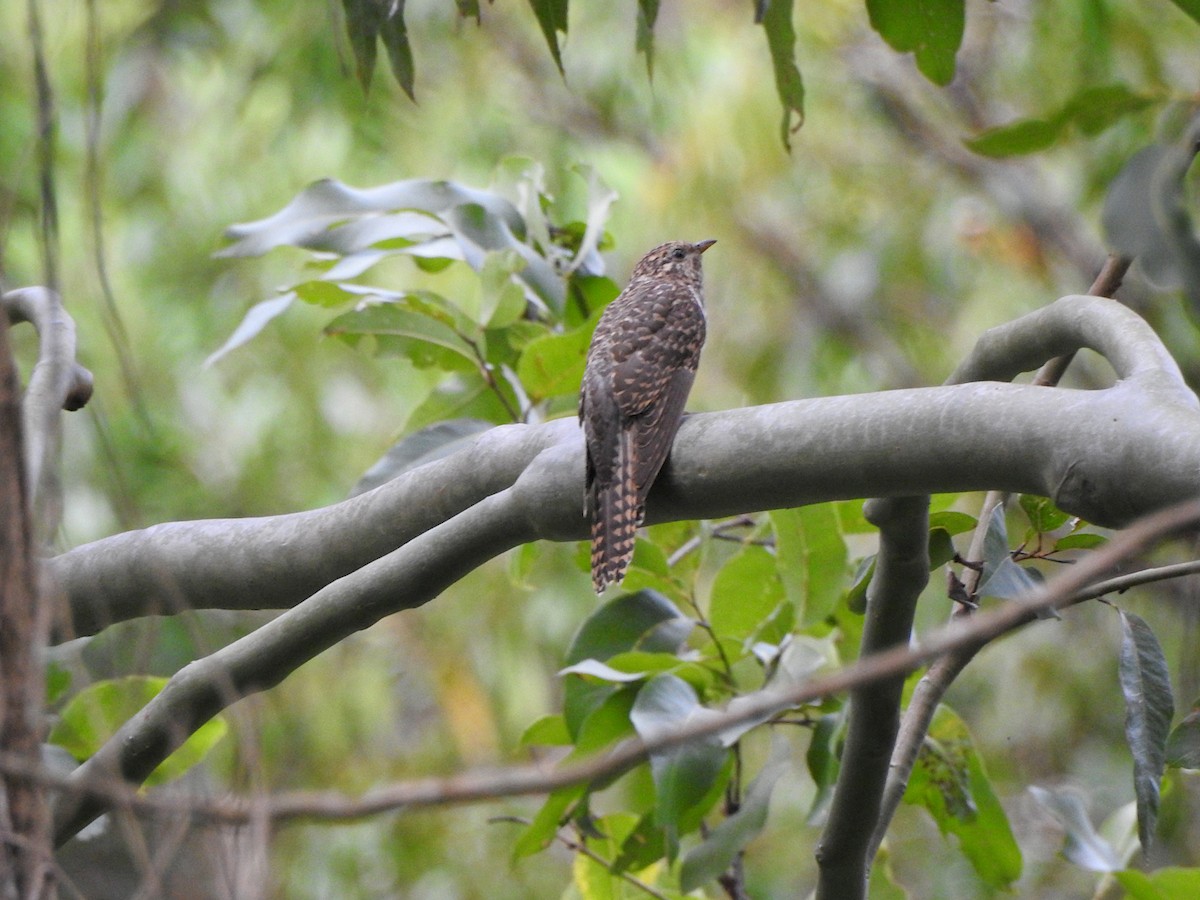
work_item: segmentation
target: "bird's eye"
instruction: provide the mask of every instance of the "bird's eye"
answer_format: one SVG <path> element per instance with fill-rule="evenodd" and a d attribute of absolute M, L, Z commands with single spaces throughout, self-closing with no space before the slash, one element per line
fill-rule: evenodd
<path fill-rule="evenodd" d="M 679 260 L 684 259 L 686 255 L 686 251 L 681 247 L 677 247 L 672 250 L 671 255 L 674 259 Z"/>

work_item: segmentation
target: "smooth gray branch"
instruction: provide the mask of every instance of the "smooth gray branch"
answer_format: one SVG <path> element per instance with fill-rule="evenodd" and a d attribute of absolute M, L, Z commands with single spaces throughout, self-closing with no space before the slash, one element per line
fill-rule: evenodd
<path fill-rule="evenodd" d="M 1113 566 L 1140 553 L 1168 535 L 1200 525 L 1200 500 L 1193 500 L 1150 515 L 1025 598 L 942 627 L 912 643 L 874 654 L 821 678 L 781 691 L 769 688 L 747 698 L 734 709 L 701 719 L 649 742 L 629 740 L 589 758 L 550 771 L 539 765 L 407 782 L 377 789 L 354 801 L 330 792 L 292 794 L 275 798 L 209 802 L 156 795 L 136 797 L 112 777 L 112 770 L 86 763 L 65 780 L 31 769 L 23 759 L 0 758 L 0 769 L 42 780 L 63 789 L 63 805 L 57 817 L 57 841 L 67 841 L 89 818 L 81 813 L 86 807 L 93 815 L 106 805 L 128 801 L 133 806 L 173 810 L 190 809 L 198 816 L 237 824 L 264 815 L 276 821 L 297 818 L 354 819 L 389 811 L 470 802 L 509 796 L 547 793 L 572 784 L 608 781 L 654 754 L 751 722 L 765 721 L 793 707 L 885 679 L 902 677 L 937 657 L 969 647 L 980 647 L 1006 633 L 1034 621 L 1041 610 L 1068 606 L 1090 596 L 1086 589 Z M 145 733 L 160 730 L 163 723 L 156 721 L 163 711 L 167 690 L 112 739 L 140 743 Z M 169 738 L 179 739 L 175 724 L 168 724 Z M 145 714 L 158 704 L 151 718 Z"/>
<path fill-rule="evenodd" d="M 862 826 L 879 820 L 880 804 L 900 719 L 900 704 L 905 680 L 903 674 L 858 687 L 850 693 L 848 725 L 839 775 L 826 826 L 816 850 L 820 876 L 815 897 L 848 900 L 865 896 L 870 858 L 871 829 Z M 880 529 L 880 545 L 868 594 L 860 655 L 865 657 L 896 647 L 906 647 L 911 635 L 918 599 L 929 579 L 929 495 L 868 501 L 863 510 L 868 520 Z"/>
<path fill-rule="evenodd" d="M 76 361 L 76 337 L 74 321 L 67 313 L 58 294 L 43 287 L 28 287 L 10 291 L 0 296 L 3 311 L 12 323 L 28 322 L 36 329 L 39 341 L 39 352 L 23 398 L 23 417 L 28 496 L 39 518 L 38 528 L 44 535 L 56 528 L 59 499 L 58 460 L 60 448 L 60 410 L 79 410 L 90 398 L 93 387 L 93 375 Z"/>
<path fill-rule="evenodd" d="M 690 416 L 683 422 L 672 455 L 648 502 L 648 523 L 714 517 L 842 499 L 993 489 L 1048 495 L 1065 510 L 1101 525 L 1118 526 L 1199 491 L 1194 474 L 1200 470 L 1200 406 L 1156 336 L 1139 316 L 1111 301 L 1075 295 L 986 334 L 959 374 L 1003 379 L 1077 347 L 1091 347 L 1109 358 L 1121 379 L 1105 391 L 1078 391 L 989 382 L 804 400 Z M 402 476 L 371 492 L 324 509 L 268 518 L 170 523 L 101 540 L 50 559 L 47 567 L 69 602 L 77 634 L 88 634 L 116 621 L 191 608 L 286 608 L 513 483 L 537 455 L 551 445 L 566 448 L 546 470 L 541 504 L 532 521 L 535 539 L 574 540 L 587 536 L 582 510 L 582 442 L 575 420 L 558 420 L 535 426 L 513 425 L 493 429 L 463 451 Z M 1032 341 L 1040 348 L 1041 358 L 1026 349 Z"/>
<path fill-rule="evenodd" d="M 329 584 L 304 602 L 243 638 L 181 669 L 158 695 L 73 774 L 72 779 L 85 784 L 99 776 L 115 776 L 139 784 L 192 733 L 214 715 L 246 695 L 272 687 L 305 662 L 350 635 L 389 614 L 425 603 L 458 579 L 507 548 L 537 536 L 531 523 L 540 500 L 543 470 L 561 454 L 560 448 L 550 448 L 509 488 L 496 493 L 411 540 L 398 549 Z M 82 792 L 65 798 L 55 811 L 56 831 L 64 840 L 104 811 L 103 798 Z"/>
<path fill-rule="evenodd" d="M 559 421 L 536 427 L 511 426 L 490 431 L 470 448 L 330 509 L 268 519 L 167 525 L 91 544 L 51 561 L 50 569 L 81 615 L 91 609 L 134 615 L 147 611 L 216 604 L 234 607 L 294 605 L 292 610 L 236 643 L 188 666 L 77 773 L 80 780 L 111 773 L 138 783 L 195 728 L 246 693 L 274 685 L 306 660 L 387 614 L 427 602 L 468 571 L 508 548 L 536 538 L 567 540 L 583 537 L 581 443 L 574 421 Z M 691 417 L 681 430 L 674 457 L 651 501 L 651 521 L 712 516 L 865 495 L 900 496 L 987 486 L 1044 493 L 1079 501 L 1076 511 L 1098 522 L 1115 522 L 1197 491 L 1191 474 L 1200 469 L 1197 402 L 1149 329 L 1134 313 L 1089 297 L 1070 297 L 983 338 L 974 366 L 985 373 L 1003 368 L 1000 350 L 1025 330 L 1066 332 L 1047 344 L 1057 353 L 1075 341 L 1110 355 L 1122 380 L 1104 392 L 1063 391 L 1003 384 L 979 384 L 816 400 Z M 103 808 L 97 798 L 65 802 L 58 812 L 58 834 L 68 836 Z M 282 586 L 261 578 L 260 562 Z M 1096 440 L 1096 422 L 1106 430 L 1108 441 Z M 1074 484 L 1094 485 L 1094 490 L 1062 490 Z M 149 593 L 157 607 L 133 599 Z"/>

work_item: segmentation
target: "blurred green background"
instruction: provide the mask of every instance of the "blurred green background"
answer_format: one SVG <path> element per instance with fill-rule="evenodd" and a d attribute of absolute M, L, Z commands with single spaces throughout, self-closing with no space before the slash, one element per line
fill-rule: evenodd
<path fill-rule="evenodd" d="M 79 328 L 81 361 L 96 373 L 96 399 L 66 420 L 63 548 L 165 520 L 283 513 L 336 502 L 404 430 L 408 416 L 435 385 L 434 373 L 396 359 L 374 360 L 320 334 L 327 312 L 297 304 L 248 345 L 204 368 L 250 306 L 293 278 L 305 257 L 287 249 L 249 261 L 214 258 L 227 225 L 269 216 L 312 180 L 332 176 L 360 188 L 410 177 L 444 177 L 484 187 L 507 156 L 539 160 L 558 204 L 582 217 L 583 182 L 571 168 L 587 163 L 620 195 L 610 220 L 609 274 L 620 283 L 645 249 L 670 238 L 719 240 L 705 259 L 709 339 L 689 407 L 700 410 L 942 382 L 983 329 L 1086 287 L 1104 257 L 1098 222 L 1105 188 L 1122 163 L 1196 99 L 1197 24 L 1166 0 L 1133 5 L 1097 0 L 969 4 L 956 81 L 936 88 L 872 31 L 862 2 L 805 3 L 797 10 L 797 56 L 807 87 L 806 122 L 785 152 L 767 44 L 747 2 L 664 2 L 657 27 L 653 79 L 635 48 L 635 3 L 574 3 L 560 78 L 526 4 L 483 5 L 482 26 L 459 19 L 451 2 L 409 2 L 405 12 L 417 68 L 415 105 L 395 85 L 382 60 L 368 96 L 355 81 L 338 9 L 315 2 L 110 0 L 104 4 L 39 5 L 57 128 L 53 171 L 59 212 L 62 292 Z M 558 703 L 557 669 L 573 632 L 595 605 L 574 547 L 553 545 L 492 562 L 423 610 L 392 617 L 310 663 L 278 689 L 240 704 L 213 771 L 243 789 L 332 788 L 355 792 L 386 781 L 526 758 L 516 745 L 523 728 Z M 1116 675 L 1117 617 L 1094 604 L 1002 643 L 976 661 L 948 699 L 973 729 L 1027 854 L 1022 896 L 1089 896 L 1095 879 L 1055 859 L 1059 839 L 1022 791 L 1029 782 L 1081 785 L 1097 822 L 1133 797 Z M 352 826 L 287 825 L 269 843 L 271 897 L 559 897 L 569 882 L 570 855 L 559 848 L 509 867 L 516 827 L 489 818 L 531 815 L 536 799 L 381 818 Z M 0 5 L 0 271 L 6 288 L 43 282 L 37 123 L 27 5 Z M 1156 101 L 1095 137 L 1072 133 L 1033 157 L 991 161 L 968 152 L 961 140 L 991 126 L 1057 109 L 1084 87 L 1119 82 Z M 795 896 L 813 884 L 812 830 L 802 822 L 811 790 L 799 768 L 775 794 L 770 825 L 746 857 L 754 896 Z M 984 897 L 962 859 L 919 809 L 901 809 L 890 851 L 898 879 L 920 897 Z M 1166 636 L 1181 705 L 1197 695 L 1194 588 L 1177 584 L 1131 605 Z M 1124 296 L 1155 324 L 1189 376 L 1200 366 L 1200 344 L 1177 299 L 1154 293 L 1133 276 Z M 1165 799 L 1166 861 L 1197 863 L 1194 789 L 1180 780 Z M 170 637 L 163 669 L 222 638 L 197 616 Z M 949 609 L 936 575 L 920 624 L 939 623 Z M 1084 358 L 1076 383 L 1104 383 L 1105 367 Z M 14 332 L 23 363 L 30 361 L 31 336 Z"/>

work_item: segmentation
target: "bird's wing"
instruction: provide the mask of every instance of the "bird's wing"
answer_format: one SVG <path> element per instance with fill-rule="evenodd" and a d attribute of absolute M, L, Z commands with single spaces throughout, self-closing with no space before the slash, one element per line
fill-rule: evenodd
<path fill-rule="evenodd" d="M 694 378 L 694 367 L 677 368 L 660 393 L 658 401 L 642 414 L 632 419 L 629 426 L 633 452 L 633 476 L 636 484 L 639 506 L 643 504 L 672 447 Z"/>

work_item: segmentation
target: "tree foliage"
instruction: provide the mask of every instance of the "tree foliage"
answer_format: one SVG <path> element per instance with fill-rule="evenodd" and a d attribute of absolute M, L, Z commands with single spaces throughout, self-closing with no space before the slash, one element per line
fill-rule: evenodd
<path fill-rule="evenodd" d="M 74 614 L 47 657 L 48 741 L 82 761 L 75 783 L 115 769 L 128 778 L 344 791 L 325 806 L 300 793 L 279 798 L 279 820 L 356 808 L 352 796 L 402 778 L 533 758 L 559 760 L 559 771 L 688 729 L 711 733 L 505 808 L 511 831 L 478 809 L 338 825 L 287 827 L 264 848 L 279 895 L 414 893 L 584 897 L 844 893 L 840 877 L 884 895 L 902 883 L 921 896 L 1072 891 L 1108 872 L 1133 896 L 1192 896 L 1188 790 L 1197 730 L 1171 698 L 1200 694 L 1188 675 L 1194 655 L 1156 588 L 1063 612 L 991 652 L 954 644 L 918 679 L 917 664 L 793 703 L 759 706 L 934 632 L 936 622 L 1011 608 L 1114 550 L 1113 528 L 1177 495 L 1194 419 L 1200 256 L 1194 226 L 1195 87 L 1178 82 L 1200 15 L 1190 2 L 1130 11 L 1101 0 L 1022 7 L 1014 22 L 990 5 L 880 0 L 810 9 L 779 0 L 707 8 L 644 1 L 619 10 L 558 2 L 432 5 L 346 0 L 335 28 L 285 4 L 95 9 L 0 59 L 7 130 L 3 253 L 5 282 L 61 286 L 101 388 L 90 419 L 66 424 L 63 552 L 48 564 Z M 813 395 L 831 400 L 696 417 L 685 429 L 621 593 L 595 604 L 586 589 L 586 556 L 568 541 L 579 537 L 568 433 L 591 329 L 641 248 L 675 235 L 720 239 L 708 277 L 712 334 L 693 402 L 712 410 Z M 1138 258 L 1121 297 L 1144 317 L 1053 297 L 1084 292 L 1103 259 L 1100 224 L 1120 270 Z M 1077 349 L 1094 349 L 1118 376 L 1081 354 L 1069 389 L 990 384 Z M 103 792 L 60 802 L 56 822 L 64 839 L 112 802 Z M 825 425 L 811 446 L 856 434 L 838 454 L 785 467 L 807 420 Z M 1062 861 L 1022 852 L 1026 816 L 1062 829 Z M 910 854 L 917 828 L 901 798 L 947 837 Z M 941 485 L 934 498 L 863 502 L 862 483 L 894 495 Z M 884 772 L 896 732 L 912 776 Z M 943 392 L 838 396 L 949 381 Z M 373 78 L 381 41 L 398 90 Z M 28 98 L 62 130 L 36 132 Z M 1010 505 L 962 489 L 1011 488 Z M 501 795 L 538 791 L 521 772 Z M 34 492 L 38 515 L 53 525 L 54 504 Z M 951 695 L 930 678 L 955 665 Z M 375 622 L 438 596 L 428 609 Z M 855 823 L 852 854 L 838 821 Z"/>

